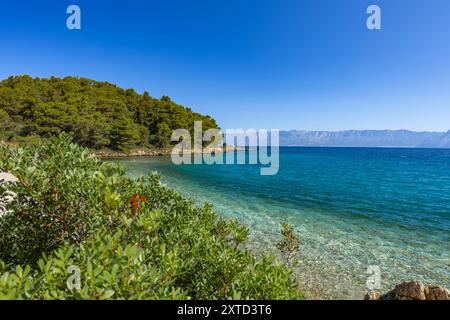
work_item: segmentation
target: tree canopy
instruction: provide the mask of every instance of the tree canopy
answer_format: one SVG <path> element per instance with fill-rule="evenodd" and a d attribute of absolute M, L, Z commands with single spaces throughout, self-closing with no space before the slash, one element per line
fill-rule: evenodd
<path fill-rule="evenodd" d="M 194 121 L 203 121 L 203 130 L 218 128 L 215 120 L 209 116 L 202 115 L 172 101 L 168 96 L 164 96 L 159 99 L 151 97 L 147 91 L 141 94 L 132 89 L 123 89 L 113 84 L 84 78 L 69 77 L 34 78 L 24 75 L 9 78 L 0 82 L 0 139 L 11 141 L 21 141 L 38 137 L 47 138 L 62 132 L 70 133 L 74 138 L 75 142 L 89 148 L 96 149 L 108 148 L 115 150 L 126 151 L 135 147 L 169 147 L 171 133 L 173 129 L 183 128 L 193 132 Z"/>

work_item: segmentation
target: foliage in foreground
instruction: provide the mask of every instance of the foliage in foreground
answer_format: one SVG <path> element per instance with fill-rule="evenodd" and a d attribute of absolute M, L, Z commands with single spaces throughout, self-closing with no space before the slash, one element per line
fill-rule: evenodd
<path fill-rule="evenodd" d="M 68 137 L 60 137 L 41 145 L 17 149 L 0 148 L 0 170 L 9 171 L 19 178 L 20 183 L 7 185 L 9 189 L 17 194 L 16 200 L 8 207 L 9 212 L 0 218 L 0 298 L 7 299 L 228 299 L 238 298 L 259 299 L 302 299 L 288 267 L 276 264 L 269 255 L 257 260 L 239 247 L 246 240 L 247 230 L 234 221 L 228 221 L 218 217 L 209 206 L 199 208 L 175 191 L 162 185 L 155 174 L 132 181 L 118 164 L 101 162 L 88 156 L 88 152 L 70 141 Z M 4 195 L 6 184 L 0 187 L 0 196 Z"/>

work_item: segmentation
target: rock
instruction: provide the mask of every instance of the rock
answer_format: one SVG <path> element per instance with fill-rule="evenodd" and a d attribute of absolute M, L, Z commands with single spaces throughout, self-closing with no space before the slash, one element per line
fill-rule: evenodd
<path fill-rule="evenodd" d="M 6 208 L 6 204 L 14 200 L 15 194 L 11 192 L 6 191 L 5 194 L 0 196 L 0 217 L 7 213 Z M 11 182 L 17 182 L 19 181 L 16 177 L 9 173 L 6 173 L 0 172 L 0 185 L 4 183 Z"/>
<path fill-rule="evenodd" d="M 379 293 L 375 292 L 370 292 L 372 293 L 367 293 L 364 298 L 364 300 L 380 300 L 381 295 Z"/>
<path fill-rule="evenodd" d="M 5 182 L 18 182 L 18 179 L 16 177 L 9 173 L 0 172 L 0 184 L 4 183 Z"/>
<path fill-rule="evenodd" d="M 412 299 L 417 300 L 424 300 L 426 299 L 425 292 L 425 288 L 423 284 L 417 281 L 412 281 L 410 282 L 405 282 L 400 284 L 396 286 L 392 292 L 394 296 L 403 297 Z"/>
<path fill-rule="evenodd" d="M 433 285 L 426 287 L 425 292 L 426 300 L 450 300 L 450 291 L 447 289 L 436 285 Z"/>
<path fill-rule="evenodd" d="M 450 293 L 448 289 L 436 285 L 432 285 L 424 286 L 421 282 L 417 281 L 411 281 L 399 284 L 392 290 L 382 295 L 378 294 L 380 293 L 373 292 L 366 294 L 364 298 L 366 300 L 450 300 Z"/>

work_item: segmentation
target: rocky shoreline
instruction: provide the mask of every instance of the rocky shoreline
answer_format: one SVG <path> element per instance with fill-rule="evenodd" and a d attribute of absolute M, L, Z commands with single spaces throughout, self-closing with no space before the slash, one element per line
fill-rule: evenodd
<path fill-rule="evenodd" d="M 162 149 L 150 149 L 142 148 L 140 149 L 133 149 L 127 152 L 116 151 L 110 150 L 90 150 L 90 156 L 100 159 L 128 158 L 129 157 L 142 157 L 165 156 L 170 156 L 173 150 L 172 148 Z M 229 145 L 225 145 L 222 147 L 208 148 L 204 148 L 199 152 L 193 149 L 189 152 L 192 154 L 209 154 L 228 153 L 238 151 L 243 151 L 248 150 L 253 151 L 256 149 L 235 146 Z M 2 140 L 1 139 L 0 145 L 7 147 L 14 147 L 18 145 L 16 144 L 8 143 Z"/>
<path fill-rule="evenodd" d="M 163 156 L 170 155 L 170 150 L 135 150 L 125 153 L 126 152 L 113 151 L 94 151 L 89 154 L 92 156 L 100 159 L 117 158 L 137 157 L 146 156 Z"/>
<path fill-rule="evenodd" d="M 101 159 L 125 158 L 132 157 L 144 157 L 163 156 L 167 156 L 171 155 L 173 149 L 157 149 L 153 150 L 145 149 L 139 149 L 135 150 L 132 150 L 128 152 L 110 151 L 93 151 L 89 154 L 92 156 Z M 248 150 L 242 147 L 230 146 L 225 146 L 227 147 L 205 148 L 199 152 L 195 150 L 190 150 L 190 154 L 211 154 L 226 153 L 238 151 L 243 151 Z M 253 149 L 247 149 L 252 151 Z"/>

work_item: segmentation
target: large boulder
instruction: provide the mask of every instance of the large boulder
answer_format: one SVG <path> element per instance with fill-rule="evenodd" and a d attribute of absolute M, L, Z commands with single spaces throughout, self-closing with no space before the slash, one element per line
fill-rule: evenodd
<path fill-rule="evenodd" d="M 436 285 L 432 285 L 424 286 L 421 282 L 417 281 L 412 281 L 399 284 L 392 290 L 384 294 L 381 294 L 374 292 L 365 295 L 365 300 L 450 300 L 450 293 L 448 289 Z"/>

